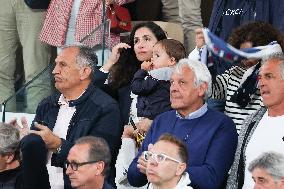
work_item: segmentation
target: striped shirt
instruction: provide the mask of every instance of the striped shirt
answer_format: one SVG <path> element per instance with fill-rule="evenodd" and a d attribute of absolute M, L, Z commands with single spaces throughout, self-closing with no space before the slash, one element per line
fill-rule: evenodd
<path fill-rule="evenodd" d="M 245 69 L 237 66 L 233 66 L 232 68 L 228 70 L 223 74 L 217 76 L 216 78 L 216 82 L 213 83 L 213 87 L 212 98 L 226 100 L 225 109 L 225 114 L 232 118 L 232 119 L 236 125 L 237 130 L 239 134 L 243 121 L 250 115 L 256 112 L 263 104 L 259 89 L 256 92 L 256 93 L 251 96 L 251 100 L 245 108 L 241 108 L 237 103 L 231 101 L 231 98 L 235 92 L 239 87 L 241 84 L 242 79 L 246 71 Z"/>

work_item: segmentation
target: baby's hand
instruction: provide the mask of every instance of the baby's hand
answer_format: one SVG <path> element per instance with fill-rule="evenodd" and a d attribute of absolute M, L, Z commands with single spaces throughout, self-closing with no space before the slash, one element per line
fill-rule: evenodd
<path fill-rule="evenodd" d="M 148 71 L 152 70 L 153 68 L 153 62 L 151 61 L 144 61 L 141 65 L 141 69 Z"/>

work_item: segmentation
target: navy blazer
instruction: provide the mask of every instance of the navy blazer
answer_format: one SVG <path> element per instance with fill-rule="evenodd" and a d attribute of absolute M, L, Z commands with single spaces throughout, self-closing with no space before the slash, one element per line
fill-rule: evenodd
<path fill-rule="evenodd" d="M 76 100 L 70 101 L 68 105 L 76 107 L 76 111 L 71 120 L 67 133 L 66 140 L 62 139 L 61 151 L 57 154 L 53 153 L 51 162 L 53 166 L 62 167 L 67 158 L 70 149 L 78 138 L 85 136 L 92 136 L 101 137 L 105 139 L 109 145 L 112 156 L 112 165 L 114 165 L 119 148 L 121 142 L 120 138 L 123 130 L 121 126 L 120 111 L 117 102 L 108 95 L 92 84 L 90 84 L 84 94 Z M 58 100 L 61 93 L 57 93 L 49 97 L 40 103 L 37 109 L 34 121 L 38 122 L 44 121 L 52 131 L 56 122 L 59 109 Z M 71 188 L 69 178 L 64 174 L 65 185 Z M 114 171 L 114 166 L 113 167 L 113 173 Z"/>

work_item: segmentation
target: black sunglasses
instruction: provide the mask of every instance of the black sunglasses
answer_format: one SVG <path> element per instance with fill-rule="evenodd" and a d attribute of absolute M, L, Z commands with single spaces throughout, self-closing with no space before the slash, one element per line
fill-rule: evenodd
<path fill-rule="evenodd" d="M 99 162 L 99 160 L 95 160 L 97 161 L 93 161 L 83 162 L 79 163 L 66 161 L 64 164 L 64 167 L 67 169 L 69 165 L 70 165 L 70 166 L 73 171 L 77 171 L 79 167 L 85 165 Z"/>

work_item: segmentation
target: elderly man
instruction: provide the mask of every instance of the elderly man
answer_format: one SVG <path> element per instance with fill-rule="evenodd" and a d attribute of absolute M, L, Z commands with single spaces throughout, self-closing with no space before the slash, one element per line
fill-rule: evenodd
<path fill-rule="evenodd" d="M 231 119 L 224 114 L 207 108 L 205 100 L 210 94 L 211 84 L 211 76 L 206 66 L 197 61 L 186 59 L 182 59 L 177 65 L 175 70 L 171 77 L 170 97 L 171 105 L 174 110 L 166 112 L 158 116 L 153 122 L 140 149 L 138 154 L 128 169 L 128 179 L 130 184 L 134 186 L 139 186 L 144 185 L 147 181 L 145 173 L 146 167 L 146 163 L 141 154 L 147 149 L 149 144 L 156 142 L 163 133 L 169 133 L 174 135 L 185 142 L 188 151 L 190 155 L 187 164 L 188 166 L 186 170 L 188 172 L 191 182 L 191 186 L 196 189 L 215 189 L 220 188 L 225 180 L 230 167 L 232 163 L 237 143 L 237 135 L 234 123 Z"/>
<path fill-rule="evenodd" d="M 169 189 L 173 188 L 178 189 L 192 189 L 192 187 L 188 186 L 190 184 L 190 180 L 188 175 L 185 171 L 187 165 L 186 164 L 188 159 L 188 155 L 186 147 L 184 143 L 172 135 L 168 134 L 163 134 L 159 139 L 154 145 L 154 146 L 149 148 L 149 151 L 144 151 L 143 154 L 144 159 L 147 163 L 146 172 L 147 178 L 150 183 L 148 188 L 151 189 L 165 188 Z"/>
<path fill-rule="evenodd" d="M 284 187 L 284 156 L 281 154 L 273 152 L 268 152 L 262 154 L 250 163 L 248 170 L 252 173 L 252 177 L 255 183 L 254 188 L 252 189 L 283 189 Z"/>
<path fill-rule="evenodd" d="M 41 136 L 46 145 L 47 149 L 53 152 L 51 163 L 53 166 L 62 167 L 67 157 L 69 151 L 77 138 L 90 135 L 104 138 L 109 144 L 113 158 L 115 158 L 119 147 L 122 130 L 120 127 L 120 114 L 118 104 L 110 97 L 92 84 L 92 76 L 93 70 L 97 62 L 97 57 L 91 48 L 79 46 L 70 46 L 63 49 L 56 59 L 56 64 L 53 73 L 55 80 L 55 86 L 59 92 L 42 101 L 38 106 L 32 129 L 31 133 Z M 71 187 L 68 178 L 64 174 L 65 188 Z M 111 173 L 114 173 L 114 167 Z"/>
<path fill-rule="evenodd" d="M 76 189 L 114 189 L 109 184 L 105 182 L 105 177 L 110 168 L 111 158 L 110 150 L 106 142 L 103 138 L 97 137 L 89 136 L 87 137 L 83 137 L 77 140 L 74 146 L 70 150 L 65 165 L 66 169 L 66 173 L 69 177 L 72 187 Z"/>
<path fill-rule="evenodd" d="M 18 130 L 11 125 L 4 123 L 0 123 L 0 188 L 10 189 L 25 189 L 23 188 L 36 189 L 40 188 L 43 189 L 50 189 L 50 185 L 49 183 L 48 176 L 45 164 L 41 165 L 37 164 L 42 158 L 39 154 L 44 153 L 44 143 L 38 143 L 38 145 L 34 145 L 33 147 L 23 151 L 22 156 L 20 154 L 20 134 Z M 21 149 L 26 149 L 26 144 L 24 141 L 21 145 Z"/>
<path fill-rule="evenodd" d="M 248 166 L 252 160 L 264 152 L 271 151 L 280 152 L 278 153 L 284 154 L 283 136 L 284 130 L 283 124 L 284 122 L 284 59 L 283 55 L 274 55 L 263 61 L 263 64 L 260 69 L 259 78 L 259 89 L 265 106 L 245 120 L 240 133 L 238 146 L 236 155 L 235 156 L 235 160 L 231 169 L 230 176 L 227 184 L 227 188 L 232 189 L 240 188 L 247 189 L 253 188 L 254 183 L 248 170 Z"/>

